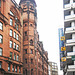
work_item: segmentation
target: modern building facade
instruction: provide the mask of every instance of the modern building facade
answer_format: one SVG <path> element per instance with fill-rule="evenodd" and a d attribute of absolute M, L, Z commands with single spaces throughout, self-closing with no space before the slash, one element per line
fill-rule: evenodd
<path fill-rule="evenodd" d="M 48 53 L 44 50 L 42 42 L 39 41 L 39 35 L 37 31 L 37 15 L 36 4 L 34 0 L 20 0 L 19 6 L 18 4 L 17 4 L 15 0 L 0 0 L 0 75 L 48 75 Z"/>
<path fill-rule="evenodd" d="M 58 75 L 58 68 L 57 63 L 53 62 L 49 62 L 48 69 L 49 67 L 49 75 Z"/>
<path fill-rule="evenodd" d="M 63 0 L 64 6 L 64 31 L 65 41 L 64 42 L 66 49 L 65 53 L 64 51 L 64 55 L 66 58 L 66 62 L 65 60 L 63 68 L 64 74 L 65 75 L 75 75 L 75 0 Z"/>

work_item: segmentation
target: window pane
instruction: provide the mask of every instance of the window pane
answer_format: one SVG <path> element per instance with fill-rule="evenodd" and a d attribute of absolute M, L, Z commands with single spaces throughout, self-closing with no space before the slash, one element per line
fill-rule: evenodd
<path fill-rule="evenodd" d="M 25 31 L 25 36 L 27 36 L 27 31 Z"/>
<path fill-rule="evenodd" d="M 19 55 L 17 55 L 17 61 L 19 61 Z"/>
<path fill-rule="evenodd" d="M 27 49 L 25 49 L 25 53 L 27 54 Z"/>
<path fill-rule="evenodd" d="M 27 70 L 26 68 L 25 73 L 27 75 Z"/>
<path fill-rule="evenodd" d="M 8 64 L 8 71 L 10 71 L 10 64 Z"/>
<path fill-rule="evenodd" d="M 17 67 L 16 65 L 15 71 L 17 72 Z"/>
<path fill-rule="evenodd" d="M 10 30 L 10 36 L 12 36 L 12 30 Z"/>
<path fill-rule="evenodd" d="M 14 38 L 16 38 L 16 32 L 14 32 Z"/>
<path fill-rule="evenodd" d="M 10 52 L 10 59 L 12 59 L 12 52 Z"/>
<path fill-rule="evenodd" d="M 0 36 L 0 43 L 4 42 L 3 41 L 3 38 L 1 34 Z"/>
<path fill-rule="evenodd" d="M 33 75 L 33 69 L 31 69 L 31 75 Z"/>
<path fill-rule="evenodd" d="M 33 50 L 31 48 L 31 54 L 33 54 Z"/>
<path fill-rule="evenodd" d="M 21 67 L 19 67 L 19 73 L 21 73 Z"/>
<path fill-rule="evenodd" d="M 10 14 L 13 15 L 13 13 L 14 12 L 10 11 Z"/>
<path fill-rule="evenodd" d="M 30 43 L 30 45 L 33 45 L 33 40 L 31 38 Z"/>
<path fill-rule="evenodd" d="M 0 60 L 0 69 L 2 66 L 2 62 Z"/>
<path fill-rule="evenodd" d="M 13 20 L 11 18 L 10 20 L 10 24 L 12 27 L 13 23 Z"/>
<path fill-rule="evenodd" d="M 17 31 L 18 29 L 18 23 L 17 25 Z"/>
<path fill-rule="evenodd" d="M 13 73 L 14 71 L 14 66 L 13 64 L 12 71 Z"/>
<path fill-rule="evenodd" d="M 19 45 L 17 45 L 17 50 L 19 50 Z"/>
<path fill-rule="evenodd" d="M 3 25 L 0 21 L 0 29 L 3 30 Z"/>
<path fill-rule="evenodd" d="M 10 41 L 10 48 L 12 48 L 12 41 Z"/>
<path fill-rule="evenodd" d="M 14 43 L 14 49 L 16 49 L 16 43 Z"/>
<path fill-rule="evenodd" d="M 33 59 L 31 59 L 31 64 L 33 64 Z"/>
<path fill-rule="evenodd" d="M 1 6 L 1 0 L 0 1 L 0 8 Z"/>
<path fill-rule="evenodd" d="M 25 59 L 25 63 L 27 64 L 27 59 Z"/>
<path fill-rule="evenodd" d="M 0 48 L 0 56 L 2 56 L 2 48 Z"/>
<path fill-rule="evenodd" d="M 14 60 L 16 60 L 16 54 L 14 54 Z"/>
<path fill-rule="evenodd" d="M 15 24 L 15 29 L 16 27 L 16 22 Z"/>
<path fill-rule="evenodd" d="M 17 40 L 19 40 L 19 35 L 17 33 Z"/>

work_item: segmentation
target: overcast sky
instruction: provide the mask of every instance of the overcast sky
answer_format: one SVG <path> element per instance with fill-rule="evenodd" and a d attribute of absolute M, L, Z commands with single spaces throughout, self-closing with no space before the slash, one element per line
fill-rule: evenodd
<path fill-rule="evenodd" d="M 58 29 L 59 27 L 63 27 L 64 22 L 63 21 L 63 0 L 36 0 L 37 8 L 37 14 L 38 18 L 37 23 L 37 29 L 39 33 L 40 37 L 40 41 L 43 41 L 44 48 L 47 52 L 48 50 L 48 55 L 49 61 L 56 62 L 58 65 L 59 67 L 59 46 L 58 33 Z M 62 73 L 63 72 L 59 71 L 59 75 L 62 75 Z M 17 4 L 20 0 L 16 0 Z"/>

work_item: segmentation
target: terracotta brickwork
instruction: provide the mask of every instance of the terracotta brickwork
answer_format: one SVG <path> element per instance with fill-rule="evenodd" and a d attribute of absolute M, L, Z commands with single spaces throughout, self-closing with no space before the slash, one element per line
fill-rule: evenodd
<path fill-rule="evenodd" d="M 0 63 L 2 71 L 4 71 L 4 75 L 9 75 L 13 74 L 13 75 L 17 74 L 15 75 L 19 74 L 17 75 L 22 75 L 23 73 L 23 55 L 22 57 L 23 53 L 23 27 L 21 18 L 22 18 L 21 14 L 22 10 L 20 8 L 19 10 L 17 6 L 15 6 L 15 3 L 17 2 L 13 2 L 13 0 L 0 0 L 1 1 L 1 5 L 0 9 L 1 7 L 0 14 L 0 25 L 2 25 L 2 29 L 0 29 L 0 34 L 2 37 L 2 43 L 0 43 L 0 47 L 2 50 L 2 54 L 0 54 L 0 59 L 1 65 Z M 12 41 L 12 42 L 10 45 L 10 41 Z M 11 20 L 11 24 L 10 22 Z M 15 46 L 14 44 L 15 42 Z"/>
<path fill-rule="evenodd" d="M 19 6 L 15 1 L 16 0 L 0 0 L 0 5 L 1 3 L 0 10 L 0 75 L 2 74 L 3 75 L 13 75 L 11 74 L 16 75 L 48 75 L 48 53 L 44 50 L 42 42 L 39 41 L 39 35 L 37 31 L 37 15 L 36 4 L 34 0 L 20 0 Z"/>

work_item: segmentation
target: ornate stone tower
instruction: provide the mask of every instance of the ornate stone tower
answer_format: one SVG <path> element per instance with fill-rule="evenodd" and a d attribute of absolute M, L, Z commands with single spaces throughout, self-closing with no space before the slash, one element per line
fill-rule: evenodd
<path fill-rule="evenodd" d="M 24 57 L 23 55 L 24 67 L 24 73 L 22 74 L 27 75 L 36 75 L 36 67 L 35 63 L 36 65 L 35 58 L 35 37 L 36 23 L 36 17 L 37 19 L 36 14 L 36 4 L 34 0 L 20 0 L 20 5 L 23 9 L 23 36 L 24 34 L 23 39 L 24 37 L 23 42 L 23 49 L 24 49 L 23 53 Z"/>

